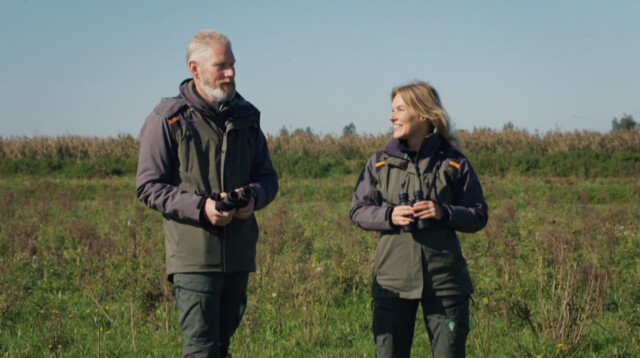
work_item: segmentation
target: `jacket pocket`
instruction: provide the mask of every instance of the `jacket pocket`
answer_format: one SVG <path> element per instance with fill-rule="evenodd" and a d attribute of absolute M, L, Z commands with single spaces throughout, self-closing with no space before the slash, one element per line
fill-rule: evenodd
<path fill-rule="evenodd" d="M 420 274 L 416 274 L 416 271 L 420 271 L 420 252 L 419 245 L 413 239 L 410 234 L 394 235 L 384 236 L 380 239 L 376 253 L 374 268 L 374 275 L 378 283 L 385 289 L 400 293 L 412 291 L 417 287 L 422 287 L 422 278 Z"/>

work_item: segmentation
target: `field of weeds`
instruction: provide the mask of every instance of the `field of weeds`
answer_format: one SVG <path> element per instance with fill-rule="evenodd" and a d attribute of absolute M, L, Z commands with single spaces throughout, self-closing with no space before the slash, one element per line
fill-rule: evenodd
<path fill-rule="evenodd" d="M 488 132 L 479 130 L 460 134 L 466 153 L 479 172 L 490 209 L 490 222 L 481 233 L 460 236 L 476 291 L 471 309 L 471 329 L 466 352 L 471 357 L 640 357 L 640 267 L 640 185 L 638 175 L 640 146 L 639 132 L 601 134 L 579 133 L 535 135 L 514 131 Z M 0 357 L 177 357 L 182 350 L 171 286 L 164 279 L 162 216 L 136 202 L 134 180 L 137 140 L 126 136 L 110 139 L 68 137 L 0 140 L 0 275 Z M 231 345 L 234 357 L 374 357 L 369 289 L 377 235 L 354 228 L 348 217 L 352 188 L 367 157 L 385 143 L 386 137 L 317 137 L 303 132 L 268 138 L 277 170 L 282 173 L 281 190 L 274 203 L 256 214 L 261 225 L 256 272 L 250 276 L 248 311 Z M 625 154 L 624 159 L 607 158 L 597 171 L 568 171 L 560 175 L 544 175 L 544 170 L 494 172 L 483 163 L 481 153 L 492 153 L 496 161 L 506 154 L 546 158 L 560 152 L 567 158 Z M 429 346 L 423 323 L 417 320 L 413 356 L 429 356 Z M 320 168 L 310 176 L 305 163 L 316 160 Z M 614 175 L 608 168 L 624 167 L 628 170 Z"/>

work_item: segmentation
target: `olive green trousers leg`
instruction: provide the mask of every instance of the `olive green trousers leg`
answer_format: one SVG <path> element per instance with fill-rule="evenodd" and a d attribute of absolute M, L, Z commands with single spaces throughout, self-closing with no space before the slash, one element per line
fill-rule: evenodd
<path fill-rule="evenodd" d="M 435 358 L 465 358 L 465 350 L 466 340 L 470 330 L 469 321 L 469 295 L 457 295 L 423 299 L 422 302 L 423 318 L 424 318 L 426 329 L 430 339 L 432 353 Z"/>
<path fill-rule="evenodd" d="M 423 316 L 430 341 L 433 358 L 456 358 L 465 357 L 465 345 L 469 330 L 469 295 L 457 295 L 453 296 L 422 298 L 424 299 L 378 298 L 373 298 L 373 323 L 372 327 L 376 349 L 376 358 L 406 358 L 410 357 L 418 304 L 422 305 Z"/>
<path fill-rule="evenodd" d="M 372 326 L 377 358 L 409 358 L 414 334 L 414 329 L 417 310 L 420 300 L 414 299 L 414 300 L 395 298 L 373 298 L 373 322 Z"/>
<path fill-rule="evenodd" d="M 183 357 L 215 357 L 226 357 L 231 337 L 240 323 L 246 307 L 246 291 L 248 280 L 248 272 L 240 273 L 182 273 L 173 275 L 174 287 L 174 293 L 179 315 L 179 325 L 183 335 Z"/>

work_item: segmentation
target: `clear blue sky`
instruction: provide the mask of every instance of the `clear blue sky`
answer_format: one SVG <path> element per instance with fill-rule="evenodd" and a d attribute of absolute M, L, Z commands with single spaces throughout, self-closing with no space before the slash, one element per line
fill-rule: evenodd
<path fill-rule="evenodd" d="M 194 33 L 208 27 L 229 35 L 236 56 L 237 90 L 261 109 L 263 130 L 274 135 L 281 129 L 311 128 L 315 133 L 340 135 L 345 125 L 354 122 L 357 132 L 374 134 L 389 132 L 390 88 L 419 78 L 436 86 L 456 128 L 470 130 L 477 126 L 499 129 L 507 122 L 530 131 L 610 130 L 612 119 L 628 113 L 640 122 L 640 1 L 624 0 L 592 1 L 425 1 L 326 0 L 318 1 L 88 0 L 0 0 L 0 137 L 77 135 L 107 137 L 125 133 L 137 136 L 144 119 L 161 98 L 176 95 L 179 82 L 189 76 L 185 63 L 186 45 Z"/>

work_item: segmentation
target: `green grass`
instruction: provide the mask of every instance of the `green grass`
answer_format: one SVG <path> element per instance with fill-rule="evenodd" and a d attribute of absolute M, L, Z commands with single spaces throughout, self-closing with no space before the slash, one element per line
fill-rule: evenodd
<path fill-rule="evenodd" d="M 607 152 L 603 150 L 578 150 L 579 151 L 545 153 L 497 152 L 488 151 L 474 152 L 469 153 L 469 159 L 477 169 L 479 174 L 502 176 L 554 177 L 575 177 L 586 178 L 609 177 L 636 177 L 640 172 L 640 152 Z"/>
<path fill-rule="evenodd" d="M 460 237 L 476 291 L 471 309 L 472 330 L 466 348 L 469 357 L 640 357 L 640 257 L 640 187 L 636 178 L 526 177 L 515 175 L 481 177 L 490 207 L 490 221 L 485 231 Z M 179 357 L 181 340 L 170 284 L 165 281 L 162 222 L 160 214 L 142 206 L 135 199 L 134 178 L 130 175 L 103 179 L 72 179 L 13 176 L 0 179 L 0 306 L 0 357 L 92 357 Z M 261 227 L 256 272 L 250 276 L 248 309 L 231 345 L 235 357 L 374 357 L 371 333 L 370 281 L 377 235 L 354 228 L 348 217 L 351 195 L 358 174 L 334 172 L 304 179 L 284 175 L 277 200 L 257 214 Z M 430 356 L 429 345 L 423 322 L 417 320 L 413 356 Z"/>

